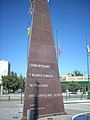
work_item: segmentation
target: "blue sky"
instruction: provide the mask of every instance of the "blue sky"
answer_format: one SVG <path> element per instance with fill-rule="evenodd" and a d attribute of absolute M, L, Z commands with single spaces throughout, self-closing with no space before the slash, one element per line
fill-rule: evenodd
<path fill-rule="evenodd" d="M 88 44 L 90 44 L 90 0 L 50 0 L 49 4 L 49 8 L 50 12 L 52 26 L 54 35 L 55 45 L 56 47 L 56 30 L 58 31 L 61 51 L 61 54 L 59 58 L 59 70 L 61 74 L 74 72 L 73 71 L 76 69 L 80 70 L 83 74 L 87 72 L 86 59 L 86 34 L 87 32 L 87 36 Z M 26 75 L 27 57 L 27 41 L 28 39 L 27 34 L 27 30 L 28 22 L 32 21 L 31 20 L 29 16 L 28 18 L 28 0 L 0 0 L 0 60 L 4 59 L 5 60 L 9 61 L 11 64 L 11 70 L 18 73 L 19 74 Z M 90 58 L 89 56 L 89 60 L 90 62 Z"/>

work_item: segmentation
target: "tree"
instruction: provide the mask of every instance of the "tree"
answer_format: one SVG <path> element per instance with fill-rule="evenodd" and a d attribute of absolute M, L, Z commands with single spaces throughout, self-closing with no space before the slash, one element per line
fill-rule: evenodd
<path fill-rule="evenodd" d="M 83 76 L 83 75 L 80 71 L 76 70 L 73 72 L 75 75 L 76 76 Z"/>
<path fill-rule="evenodd" d="M 80 72 L 82 71 L 74 70 L 72 74 L 71 72 L 71 76 L 82 76 L 84 75 Z"/>
<path fill-rule="evenodd" d="M 14 92 L 19 89 L 24 89 L 25 81 L 24 82 L 24 77 L 20 76 L 17 76 L 17 74 L 13 72 L 12 72 L 7 76 L 2 76 L 2 82 L 4 89 L 7 89 L 9 94 L 10 90 L 14 90 L 12 91 Z"/>
<path fill-rule="evenodd" d="M 80 89 L 80 85 L 76 82 L 73 82 L 73 81 L 69 83 L 68 86 L 68 90 L 72 92 L 75 92 Z"/>
<path fill-rule="evenodd" d="M 24 90 L 25 88 L 25 76 L 24 78 L 21 74 L 18 79 L 19 81 L 19 89 L 20 89 Z"/>

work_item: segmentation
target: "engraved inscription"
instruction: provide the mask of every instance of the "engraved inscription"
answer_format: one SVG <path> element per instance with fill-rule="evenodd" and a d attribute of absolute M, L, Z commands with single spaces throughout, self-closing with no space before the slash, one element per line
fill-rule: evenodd
<path fill-rule="evenodd" d="M 48 84 L 39 84 L 38 87 L 48 87 Z M 37 87 L 37 84 L 29 84 L 30 87 Z"/>
<path fill-rule="evenodd" d="M 62 96 L 61 94 L 41 94 L 37 95 L 37 97 L 51 97 Z M 34 97 L 34 94 L 29 94 L 29 97 Z"/>
<path fill-rule="evenodd" d="M 29 73 L 29 76 L 32 77 L 36 77 L 49 78 L 53 78 L 53 75 L 51 74 L 41 74 L 33 73 Z"/>
<path fill-rule="evenodd" d="M 50 68 L 50 65 L 46 65 L 38 64 L 29 64 L 29 67 L 33 67 L 40 68 Z"/>

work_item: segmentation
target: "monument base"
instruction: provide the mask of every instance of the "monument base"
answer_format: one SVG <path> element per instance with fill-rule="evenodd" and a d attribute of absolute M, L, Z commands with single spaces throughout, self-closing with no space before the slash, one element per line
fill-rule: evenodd
<path fill-rule="evenodd" d="M 56 113 L 44 115 L 40 115 L 38 119 L 39 120 L 48 120 L 48 118 L 54 118 L 52 120 L 55 118 L 58 118 L 61 120 L 64 120 L 59 118 L 66 118 L 68 115 L 67 116 L 66 112 L 62 112 L 60 113 Z M 27 117 L 24 117 L 20 120 L 34 120 L 32 114 L 30 117 L 30 110 L 27 110 Z M 68 118 L 67 120 L 69 120 Z M 59 119 L 57 119 L 57 120 L 58 120 Z M 70 118 L 70 120 L 71 120 L 71 119 Z"/>
<path fill-rule="evenodd" d="M 24 117 L 20 120 L 27 120 L 27 117 Z"/>

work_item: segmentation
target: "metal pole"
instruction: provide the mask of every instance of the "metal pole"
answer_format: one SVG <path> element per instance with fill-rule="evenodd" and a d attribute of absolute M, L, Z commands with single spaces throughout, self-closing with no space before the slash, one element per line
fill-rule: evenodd
<path fill-rule="evenodd" d="M 56 52 L 57 62 L 57 66 L 58 64 L 58 31 L 56 29 L 56 38 L 57 48 Z"/>
<path fill-rule="evenodd" d="M 57 47 L 57 53 L 56 51 L 57 57 L 57 62 L 58 68 L 58 72 L 59 74 L 59 55 L 60 57 L 59 48 L 60 50 L 59 46 L 60 48 L 59 44 L 58 31 L 56 29 L 56 35 Z M 60 79 L 60 76 L 58 73 L 59 76 Z"/>
<path fill-rule="evenodd" d="M 28 64 L 28 60 L 29 48 L 29 38 L 28 36 L 27 43 L 27 62 Z"/>
<path fill-rule="evenodd" d="M 22 88 L 21 90 L 21 105 L 22 103 Z"/>
<path fill-rule="evenodd" d="M 89 58 L 89 53 L 87 53 L 87 73 L 88 77 L 87 75 L 88 81 L 88 99 L 90 99 L 90 84 L 89 81 L 90 83 L 89 78 L 89 60 L 88 56 Z"/>
<path fill-rule="evenodd" d="M 88 56 L 89 56 L 87 52 L 87 72 L 88 84 L 88 91 L 90 89 L 89 80 L 89 61 Z"/>
<path fill-rule="evenodd" d="M 59 77 L 59 72 L 58 59 L 58 31 L 56 29 L 56 47 L 57 45 L 56 52 L 56 56 L 57 60 L 56 60 L 58 68 L 58 79 Z"/>
<path fill-rule="evenodd" d="M 88 46 L 87 39 L 87 33 L 86 35 L 86 47 L 87 59 L 87 73 L 88 85 L 88 99 L 90 99 L 90 91 L 89 78 L 89 59 L 88 56 L 89 58 L 89 53 L 87 49 L 87 44 Z"/>

